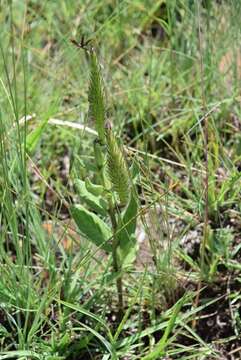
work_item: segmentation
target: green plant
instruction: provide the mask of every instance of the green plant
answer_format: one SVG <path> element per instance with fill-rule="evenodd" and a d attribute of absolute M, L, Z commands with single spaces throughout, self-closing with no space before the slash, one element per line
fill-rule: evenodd
<path fill-rule="evenodd" d="M 44 2 L 43 6 L 37 1 L 3 1 L 0 15 L 2 27 L 0 38 L 1 97 L 0 122 L 0 338 L 0 359 L 34 359 L 47 360 L 101 358 L 106 360 L 152 358 L 219 359 L 225 355 L 240 358 L 240 213 L 241 209 L 240 176 L 241 143 L 240 136 L 240 83 L 238 58 L 240 50 L 240 20 L 241 1 L 168 1 L 164 0 L 102 1 L 64 0 Z M 114 115 L 107 116 L 103 86 L 97 57 L 80 56 L 68 39 L 81 33 L 93 34 L 98 44 L 98 51 L 108 64 L 108 107 L 114 108 Z M 71 202 L 78 203 L 82 218 L 88 215 L 84 231 L 91 232 L 96 247 L 76 234 L 71 219 L 65 218 Z M 115 315 L 110 307 L 109 294 L 115 293 L 115 280 L 122 278 L 125 291 L 125 314 L 115 329 Z M 93 146 L 92 136 L 97 132 L 84 124 L 84 115 L 88 107 L 87 84 L 89 66 L 94 66 L 93 78 L 100 77 L 89 95 L 89 101 L 96 104 L 88 113 L 96 125 L 98 136 Z M 135 257 L 136 242 L 133 229 L 135 222 L 124 220 L 137 217 L 134 178 L 138 185 L 138 197 L 142 205 L 137 233 L 140 249 L 135 266 L 129 267 Z M 140 169 L 136 180 L 133 169 L 128 169 L 119 136 L 129 153 L 133 153 Z M 208 216 L 203 267 L 199 250 L 203 231 L 205 209 Z M 119 181 L 110 172 L 118 161 L 123 164 L 123 187 L 116 187 Z M 115 251 L 120 269 L 112 272 L 114 238 L 118 245 Z M 194 306 L 199 278 L 201 286 L 198 304 Z M 208 123 L 207 143 L 205 149 L 204 122 Z M 113 231 L 111 213 L 119 226 Z M 106 124 L 107 118 L 112 120 L 115 129 Z M 126 213 L 130 202 L 133 215 Z M 194 319 L 197 325 L 195 330 L 190 327 Z M 114 163 L 108 154 L 116 155 Z M 110 198 L 113 208 L 110 213 Z"/>
<path fill-rule="evenodd" d="M 89 210 L 81 204 L 72 206 L 71 213 L 82 235 L 97 246 L 105 251 L 112 256 L 114 277 L 116 278 L 116 282 L 118 297 L 118 309 L 121 317 L 124 309 L 123 298 L 122 272 L 126 267 L 134 262 L 137 242 L 135 237 L 136 221 L 138 208 L 135 189 L 132 179 L 131 173 L 128 168 L 122 146 L 118 141 L 111 124 L 106 118 L 106 111 L 103 82 L 97 57 L 95 52 L 92 48 L 88 53 L 90 66 L 89 105 L 89 116 L 94 121 L 98 137 L 94 142 L 95 173 L 98 183 L 93 183 L 88 177 L 84 181 L 80 179 L 76 179 L 76 183 L 80 199 L 91 209 Z"/>

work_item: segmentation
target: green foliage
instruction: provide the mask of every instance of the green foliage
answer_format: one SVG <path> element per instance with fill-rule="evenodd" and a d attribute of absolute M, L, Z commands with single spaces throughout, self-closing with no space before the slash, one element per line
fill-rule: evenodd
<path fill-rule="evenodd" d="M 47 118 L 43 120 L 39 126 L 30 133 L 28 135 L 26 139 L 26 146 L 29 153 L 32 153 L 36 148 L 47 125 L 48 119 L 48 117 L 45 117 Z"/>
<path fill-rule="evenodd" d="M 97 185 L 92 183 L 88 177 L 86 180 L 85 178 L 85 185 L 87 190 L 91 193 L 96 196 L 99 196 L 103 194 L 104 192 L 105 191 L 103 186 L 101 185 Z"/>
<path fill-rule="evenodd" d="M 75 179 L 75 184 L 77 191 L 77 192 L 81 200 L 83 200 L 91 209 L 104 216 L 107 215 L 108 205 L 107 201 L 102 197 L 104 196 L 96 195 L 96 191 L 97 192 L 103 191 L 103 187 L 92 184 L 89 180 L 87 183 L 88 184 L 86 187 L 86 182 L 83 181 L 79 179 Z M 88 185 L 88 190 L 87 188 Z"/>
<path fill-rule="evenodd" d="M 26 148 L 29 154 L 34 154 L 34 153 L 42 138 L 44 133 L 45 133 L 48 126 L 48 121 L 52 114 L 56 112 L 56 106 L 57 108 L 56 100 L 53 100 L 53 103 L 49 104 L 47 111 L 42 115 L 41 113 L 41 117 L 42 119 L 38 125 L 26 135 Z M 38 122 L 38 118 L 35 114 L 32 121 L 36 122 L 36 119 Z"/>
<path fill-rule="evenodd" d="M 177 318 L 182 307 L 185 301 L 185 294 L 174 306 L 172 310 L 171 315 L 163 335 L 156 345 L 154 350 L 149 354 L 143 357 L 142 360 L 153 360 L 160 359 L 160 356 L 164 356 L 165 354 L 165 348 L 167 347 L 168 343 L 168 338 L 174 327 L 177 320 Z"/>
<path fill-rule="evenodd" d="M 123 297 L 122 278 L 119 274 L 125 266 L 133 263 L 136 253 L 136 240 L 135 235 L 137 211 L 137 201 L 132 193 L 130 202 L 123 216 L 115 211 L 120 208 L 119 205 L 124 206 L 127 204 L 130 197 L 130 183 L 128 170 L 122 150 L 118 144 L 109 121 L 105 122 L 105 109 L 101 75 L 98 61 L 94 51 L 90 50 L 90 62 L 91 76 L 89 90 L 89 109 L 91 117 L 94 119 L 99 138 L 94 141 L 94 151 L 96 167 L 96 178 L 99 178 L 100 185 L 92 184 L 88 179 L 87 182 L 79 180 L 75 182 L 77 186 L 80 198 L 95 211 L 104 216 L 106 215 L 107 210 L 112 226 L 111 244 L 112 250 L 113 272 L 117 275 L 116 283 L 118 298 L 119 316 L 123 316 Z M 105 250 L 106 237 L 102 234 L 106 224 L 94 214 L 86 210 L 81 206 L 76 206 L 72 208 L 71 213 L 81 232 L 85 237 L 98 246 L 102 246 Z M 116 200 L 116 193 L 118 196 L 120 205 Z M 106 149 L 102 146 L 106 143 Z"/>
<path fill-rule="evenodd" d="M 51 360 L 92 358 L 105 360 L 138 359 L 148 354 L 153 358 L 220 359 L 224 353 L 239 357 L 240 339 L 240 214 L 241 210 L 240 173 L 241 142 L 240 137 L 240 77 L 239 73 L 240 51 L 240 1 L 187 1 L 145 0 L 121 1 L 73 0 L 45 1 L 42 7 L 39 1 L 3 1 L 1 2 L 0 67 L 1 71 L 0 88 L 1 100 L 0 123 L 0 359 L 30 359 Z M 108 152 L 104 125 L 107 119 L 113 122 L 114 150 L 122 154 L 122 171 L 125 167 L 129 177 L 122 176 L 128 188 L 128 197 L 109 174 L 115 165 L 108 165 Z M 200 267 L 199 245 L 202 238 L 205 203 L 204 191 L 205 161 L 203 126 L 207 113 L 209 126 L 208 153 L 208 203 L 209 227 L 203 268 Z M 92 38 L 98 52 L 85 52 L 72 46 L 70 38 L 81 40 L 82 34 Z M 124 304 L 122 321 L 117 317 L 117 294 L 113 281 L 122 280 Z M 227 324 L 211 338 L 216 326 L 208 326 L 209 331 L 203 335 L 203 324 L 208 324 L 209 320 L 227 319 Z M 194 233 L 195 253 L 189 253 L 181 241 L 190 229 Z M 105 80 L 108 87 L 108 107 L 98 57 L 105 60 Z M 196 293 L 192 290 L 201 277 L 202 281 L 198 306 L 194 306 Z M 184 291 L 189 295 L 181 312 L 175 313 Z M 74 179 L 80 179 L 79 201 Z M 91 121 L 84 131 L 88 108 Z M 51 117 L 62 120 L 58 125 L 48 121 Z M 94 133 L 92 123 L 98 133 L 93 152 Z M 69 206 L 80 202 L 79 212 Z M 26 125 L 20 119 L 34 116 Z M 132 159 L 125 161 L 125 148 Z M 138 242 L 141 248 L 134 264 Z M 198 325 L 196 329 L 190 325 L 195 318 Z M 103 259 L 103 251 L 96 251 L 96 246 L 107 251 Z M 80 224 L 79 234 L 72 219 Z M 114 256 L 118 266 L 114 266 Z"/>
<path fill-rule="evenodd" d="M 136 228 L 137 219 L 138 205 L 136 195 L 132 191 L 131 197 L 127 206 L 120 218 L 118 222 L 117 233 L 117 237 L 119 245 L 118 253 L 121 261 L 122 267 L 126 267 L 129 265 L 133 264 L 134 260 L 135 260 L 138 246 L 135 234 Z"/>
<path fill-rule="evenodd" d="M 18 350 L 16 351 L 11 351 L 3 352 L 1 353 L 0 358 L 1 360 L 8 359 L 15 359 L 13 358 L 21 359 L 25 359 L 28 357 L 32 358 L 33 359 L 41 360 L 43 359 L 42 356 L 33 351 L 23 350 Z"/>
<path fill-rule="evenodd" d="M 111 247 L 107 240 L 111 240 L 112 234 L 111 229 L 105 224 L 103 220 L 101 220 L 98 216 L 84 208 L 84 207 L 80 205 L 76 205 L 71 207 L 71 214 L 77 225 L 82 235 L 93 243 L 98 247 L 102 247 L 105 251 L 109 252 L 111 251 Z"/>
<path fill-rule="evenodd" d="M 103 147 L 97 138 L 94 142 L 94 153 L 96 166 L 98 171 L 101 171 L 103 169 L 105 161 Z"/>
<path fill-rule="evenodd" d="M 228 262 L 231 257 L 230 246 L 234 238 L 231 230 L 227 228 L 228 229 L 224 229 L 220 228 L 222 229 L 210 230 L 209 231 L 208 243 L 207 245 L 209 252 L 207 257 L 208 267 L 208 272 L 207 277 L 209 281 L 213 281 L 218 274 L 218 265 L 222 264 L 227 266 Z"/>

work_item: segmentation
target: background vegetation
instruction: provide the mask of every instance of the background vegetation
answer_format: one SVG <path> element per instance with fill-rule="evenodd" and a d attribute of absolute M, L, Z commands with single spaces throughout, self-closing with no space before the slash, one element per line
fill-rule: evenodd
<path fill-rule="evenodd" d="M 241 143 L 240 100 L 240 32 L 241 4 L 239 0 L 216 1 L 182 0 L 108 0 L 0 1 L 1 32 L 0 37 L 0 268 L 0 359 L 78 360 L 83 359 L 241 359 L 240 326 L 240 254 L 241 207 L 240 196 Z M 138 206 L 136 214 L 136 251 L 132 252 L 131 262 L 113 271 L 112 258 L 101 246 L 97 247 L 85 237 L 75 223 L 70 209 L 77 204 L 84 204 L 83 194 L 76 184 L 76 179 L 98 183 L 93 146 L 96 137 L 94 120 L 88 115 L 88 92 L 91 68 L 88 53 L 73 46 L 70 39 L 80 40 L 83 35 L 95 49 L 100 66 L 106 98 L 106 118 L 112 122 L 114 133 L 126 162 Z M 116 282 L 122 278 L 124 310 L 119 312 Z M 108 222 L 102 213 L 97 218 Z"/>

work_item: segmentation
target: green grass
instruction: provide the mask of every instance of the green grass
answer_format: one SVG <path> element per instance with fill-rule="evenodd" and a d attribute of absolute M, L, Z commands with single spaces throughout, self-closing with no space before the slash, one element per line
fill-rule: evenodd
<path fill-rule="evenodd" d="M 87 1 L 62 0 L 56 1 L 8 1 L 1 2 L 0 69 L 0 359 L 72 360 L 77 359 L 203 359 L 240 358 L 240 271 L 241 185 L 240 172 L 241 150 L 240 121 L 240 65 L 240 26 L 241 5 L 238 0 L 218 1 L 179 0 Z M 75 178 L 97 180 L 94 164 L 94 123 L 88 119 L 89 62 L 85 52 L 73 46 L 70 39 L 80 40 L 82 34 L 91 39 L 100 61 L 106 93 L 107 115 L 124 149 L 124 155 L 135 176 L 140 207 L 137 218 L 139 232 L 143 238 L 135 264 L 122 270 L 125 309 L 123 319 L 118 319 L 116 282 L 111 257 L 79 235 L 69 211 L 70 206 L 80 202 L 74 183 Z M 198 241 L 191 252 L 185 242 L 188 237 Z M 224 328 L 217 325 L 217 320 L 225 323 Z M 50 119 L 62 120 L 61 124 L 54 123 Z M 215 322 L 208 327 L 207 318 Z"/>

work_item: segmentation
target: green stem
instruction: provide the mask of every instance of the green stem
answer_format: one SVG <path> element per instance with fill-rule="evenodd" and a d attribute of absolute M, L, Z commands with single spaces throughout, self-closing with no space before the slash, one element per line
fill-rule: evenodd
<path fill-rule="evenodd" d="M 118 310 L 120 320 L 123 316 L 123 307 L 124 309 L 123 300 L 123 295 L 122 276 L 119 274 L 121 270 L 121 266 L 119 265 L 117 252 L 118 246 L 118 239 L 116 235 L 117 227 L 117 223 L 115 213 L 115 209 L 112 202 L 111 197 L 108 201 L 109 205 L 109 211 L 108 211 L 112 226 L 113 234 L 112 248 L 113 266 L 114 271 L 117 276 L 116 283 L 118 298 Z M 109 188 L 107 187 L 104 171 L 105 162 L 104 158 L 101 152 L 101 147 L 97 140 L 94 144 L 95 155 L 95 159 L 98 171 L 100 176 L 100 180 L 105 189 Z"/>
<path fill-rule="evenodd" d="M 113 232 L 112 253 L 113 261 L 113 265 L 114 271 L 117 275 L 116 284 L 117 288 L 118 300 L 118 306 L 119 318 L 123 317 L 124 302 L 123 304 L 123 291 L 122 280 L 122 276 L 118 274 L 121 270 L 121 267 L 118 262 L 118 256 L 117 252 L 118 246 L 118 240 L 116 236 L 117 224 L 115 215 L 115 211 L 111 199 L 109 202 L 109 215 L 111 220 Z"/>

